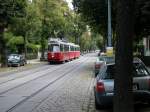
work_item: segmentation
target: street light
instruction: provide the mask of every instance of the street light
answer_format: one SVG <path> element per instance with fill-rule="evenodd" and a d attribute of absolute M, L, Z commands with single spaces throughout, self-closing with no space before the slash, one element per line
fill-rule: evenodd
<path fill-rule="evenodd" d="M 111 23 L 111 0 L 108 0 L 108 47 L 112 47 L 112 36 Z"/>
<path fill-rule="evenodd" d="M 111 0 L 108 0 L 108 45 L 106 49 L 106 51 L 107 55 L 111 55 L 109 56 L 113 55 L 113 51 L 112 42 L 112 35 L 111 22 Z"/>

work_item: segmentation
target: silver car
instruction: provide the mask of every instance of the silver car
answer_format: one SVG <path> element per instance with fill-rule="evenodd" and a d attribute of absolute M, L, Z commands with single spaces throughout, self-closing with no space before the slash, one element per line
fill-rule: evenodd
<path fill-rule="evenodd" d="M 107 64 L 103 65 L 97 77 L 96 78 L 96 83 L 94 88 L 95 98 L 95 105 L 97 109 L 98 109 L 105 106 L 111 105 L 113 102 L 114 79 L 115 63 L 110 63 L 112 64 Z M 149 103 L 150 103 L 150 74 L 148 70 L 142 61 L 138 59 L 134 59 L 133 66 L 133 92 L 135 100 L 136 101 L 143 101 Z"/>
<path fill-rule="evenodd" d="M 97 76 L 97 74 L 98 74 L 101 67 L 104 63 L 108 64 L 109 63 L 114 63 L 115 61 L 115 57 L 113 56 L 99 56 L 101 57 L 97 57 L 95 64 L 95 68 L 94 66 L 95 70 L 95 76 Z"/>

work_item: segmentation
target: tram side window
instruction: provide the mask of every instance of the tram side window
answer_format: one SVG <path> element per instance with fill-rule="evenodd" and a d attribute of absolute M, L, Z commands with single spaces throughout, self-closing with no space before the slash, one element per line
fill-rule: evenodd
<path fill-rule="evenodd" d="M 69 46 L 68 45 L 64 45 L 64 49 L 65 51 L 69 51 Z"/>
<path fill-rule="evenodd" d="M 74 47 L 74 51 L 77 51 L 77 49 L 78 48 Z"/>
<path fill-rule="evenodd" d="M 74 47 L 72 45 L 71 47 L 71 51 L 74 51 Z"/>
<path fill-rule="evenodd" d="M 64 45 L 62 43 L 60 46 L 60 51 L 64 51 Z"/>

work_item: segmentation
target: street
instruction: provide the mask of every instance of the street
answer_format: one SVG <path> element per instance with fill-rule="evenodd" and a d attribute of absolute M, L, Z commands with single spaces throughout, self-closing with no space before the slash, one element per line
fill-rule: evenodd
<path fill-rule="evenodd" d="M 40 66 L 35 67 L 32 69 L 25 70 L 17 72 L 10 73 L 6 75 L 4 75 L 0 73 L 0 112 L 112 112 L 112 107 L 107 107 L 111 109 L 105 109 L 97 111 L 95 109 L 93 88 L 94 80 L 94 75 L 93 70 L 94 62 L 96 58 L 96 54 L 95 53 L 91 53 L 80 57 L 81 58 L 68 62 L 64 64 L 44 64 Z M 146 105 L 146 106 L 143 104 L 139 104 L 135 106 L 136 108 L 136 112 L 149 112 L 150 108 Z"/>

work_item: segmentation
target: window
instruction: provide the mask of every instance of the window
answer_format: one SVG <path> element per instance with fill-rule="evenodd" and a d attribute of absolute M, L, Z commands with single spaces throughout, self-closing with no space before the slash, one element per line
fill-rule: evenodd
<path fill-rule="evenodd" d="M 60 51 L 62 51 L 63 53 L 64 49 L 64 45 L 62 44 L 60 44 Z"/>
<path fill-rule="evenodd" d="M 115 65 L 110 65 L 106 67 L 108 68 L 107 69 L 105 74 L 105 78 L 103 79 L 114 79 L 115 71 Z"/>
<path fill-rule="evenodd" d="M 137 77 L 148 76 L 149 74 L 147 70 L 143 64 L 141 63 L 134 63 L 133 68 L 133 73 L 134 77 Z"/>
<path fill-rule="evenodd" d="M 69 51 L 69 46 L 68 45 L 64 45 L 64 49 L 65 51 Z"/>
<path fill-rule="evenodd" d="M 71 47 L 71 51 L 74 51 L 74 47 L 73 46 L 69 46 Z"/>

